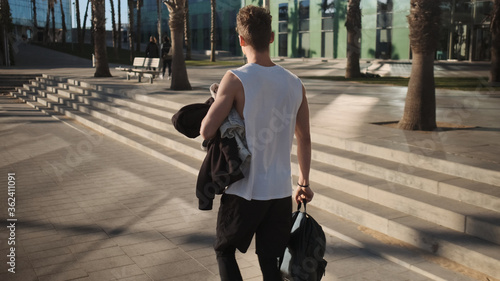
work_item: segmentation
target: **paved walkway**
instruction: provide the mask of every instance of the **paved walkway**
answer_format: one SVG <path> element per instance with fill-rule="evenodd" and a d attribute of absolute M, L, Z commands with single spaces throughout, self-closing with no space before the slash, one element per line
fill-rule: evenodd
<path fill-rule="evenodd" d="M 4 242 L 0 246 L 3 265 L 0 280 L 217 280 L 217 266 L 211 245 L 213 240 L 216 212 L 197 211 L 193 191 L 194 176 L 174 167 L 142 154 L 124 145 L 92 131 L 71 120 L 59 120 L 44 115 L 28 106 L 8 97 L 2 97 L 0 101 L 0 173 L 6 178 L 9 173 L 16 173 L 16 275 L 7 272 L 6 259 L 11 247 Z M 442 121 L 478 127 L 473 130 L 455 130 L 429 133 L 405 132 L 368 124 L 375 121 L 395 121 L 401 116 L 406 88 L 305 80 L 311 106 L 313 131 L 332 134 L 348 138 L 361 138 L 376 142 L 380 138 L 417 148 L 431 145 L 444 155 L 461 155 L 480 159 L 496 167 L 500 158 L 500 111 L 500 99 L 479 93 L 438 90 L 438 115 Z M 153 85 L 125 80 L 124 75 L 113 70 L 113 78 L 95 78 L 89 61 L 31 46 L 19 46 L 20 66 L 10 70 L 0 69 L 0 73 L 44 73 L 77 78 L 117 90 L 141 92 L 187 103 L 206 99 L 209 84 L 219 81 L 227 68 L 221 67 L 187 69 L 194 91 L 173 92 L 168 90 L 169 80 L 157 80 Z M 327 274 L 323 280 L 429 280 L 405 268 L 373 255 L 335 237 L 328 237 Z M 261 280 L 258 263 L 252 249 L 238 257 L 245 280 Z M 281 63 L 297 74 L 315 73 L 314 69 L 327 70 L 326 64 L 318 60 L 287 60 Z M 7 210 L 7 187 L 4 192 L 0 192 L 0 208 Z M 2 211 L 0 216 L 2 224 L 6 225 L 7 213 Z M 6 240 L 9 234 L 3 226 L 1 242 Z M 54 60 L 64 62 L 63 65 L 47 66 Z M 341 60 L 338 68 L 329 71 L 341 71 Z M 471 71 L 462 67 L 462 74 Z"/>
<path fill-rule="evenodd" d="M 2 160 L 0 171 L 5 179 L 9 173 L 15 173 L 16 187 L 15 197 L 16 201 L 16 274 L 7 273 L 6 256 L 10 251 L 6 242 L 9 234 L 4 225 L 1 235 L 2 271 L 0 275 L 1 280 L 201 280 L 217 280 L 217 266 L 212 246 L 215 227 L 216 211 L 198 211 L 193 186 L 195 176 L 136 151 L 125 145 L 98 134 L 70 120 L 65 123 L 43 114 L 9 97 L 1 97 L 0 102 L 0 156 Z M 426 278 L 338 239 L 330 236 L 326 258 L 328 262 L 327 274 L 323 280 L 429 280 Z M 258 263 L 252 247 L 247 253 L 238 256 L 244 280 L 261 280 Z M 0 196 L 2 210 L 7 210 L 7 189 Z M 2 225 L 6 223 L 6 212 L 2 211 Z"/>

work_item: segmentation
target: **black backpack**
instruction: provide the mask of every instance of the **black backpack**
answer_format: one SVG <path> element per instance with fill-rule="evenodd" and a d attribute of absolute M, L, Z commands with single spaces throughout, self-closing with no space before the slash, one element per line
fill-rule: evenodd
<path fill-rule="evenodd" d="M 298 205 L 297 211 L 292 214 L 292 228 L 289 241 L 283 257 L 280 264 L 280 269 L 282 274 L 283 280 L 296 281 L 319 281 L 324 276 L 327 263 L 324 257 L 326 246 L 326 242 L 325 235 L 321 227 L 306 211 L 306 203 L 304 203 L 304 212 L 300 212 L 301 204 Z"/>

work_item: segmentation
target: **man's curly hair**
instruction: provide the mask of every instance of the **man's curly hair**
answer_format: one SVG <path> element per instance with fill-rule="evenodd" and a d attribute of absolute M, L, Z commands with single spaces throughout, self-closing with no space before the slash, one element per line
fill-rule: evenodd
<path fill-rule="evenodd" d="M 272 16 L 270 14 L 265 8 L 249 5 L 240 9 L 237 18 L 237 25 L 236 30 L 240 36 L 242 36 L 245 41 L 257 51 L 260 52 L 268 50 L 272 32 L 271 27 Z"/>

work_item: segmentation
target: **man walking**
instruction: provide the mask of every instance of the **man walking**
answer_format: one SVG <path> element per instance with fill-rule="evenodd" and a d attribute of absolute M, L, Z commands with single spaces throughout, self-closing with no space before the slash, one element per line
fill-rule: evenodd
<path fill-rule="evenodd" d="M 245 177 L 229 186 L 222 195 L 217 222 L 215 248 L 221 280 L 237 281 L 242 279 L 235 256 L 236 249 L 242 252 L 246 252 L 254 235 L 256 240 L 256 251 L 264 280 L 282 280 L 278 266 L 279 260 L 282 256 L 288 240 L 291 227 L 292 197 L 297 202 L 310 201 L 314 194 L 309 186 L 309 174 L 311 158 L 311 145 L 309 123 L 309 112 L 305 89 L 298 77 L 272 62 L 269 52 L 269 44 L 274 41 L 274 35 L 271 29 L 271 16 L 266 9 L 253 6 L 247 6 L 239 10 L 237 18 L 237 28 L 241 48 L 249 63 L 240 68 L 227 72 L 221 81 L 215 101 L 210 108 L 202 123 L 200 134 L 205 139 L 211 139 L 234 106 L 244 120 L 246 141 L 251 154 L 251 162 L 247 170 L 243 171 Z M 291 159 L 291 150 L 294 133 L 297 139 L 297 152 L 299 167 L 298 185 L 292 195 Z"/>

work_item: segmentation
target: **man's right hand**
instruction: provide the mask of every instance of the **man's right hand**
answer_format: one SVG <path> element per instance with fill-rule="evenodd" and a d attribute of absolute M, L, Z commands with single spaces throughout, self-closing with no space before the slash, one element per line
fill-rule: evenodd
<path fill-rule="evenodd" d="M 293 194 L 293 197 L 296 203 L 298 204 L 306 200 L 306 202 L 310 202 L 314 196 L 314 193 L 310 187 L 305 187 L 297 186 Z"/>

